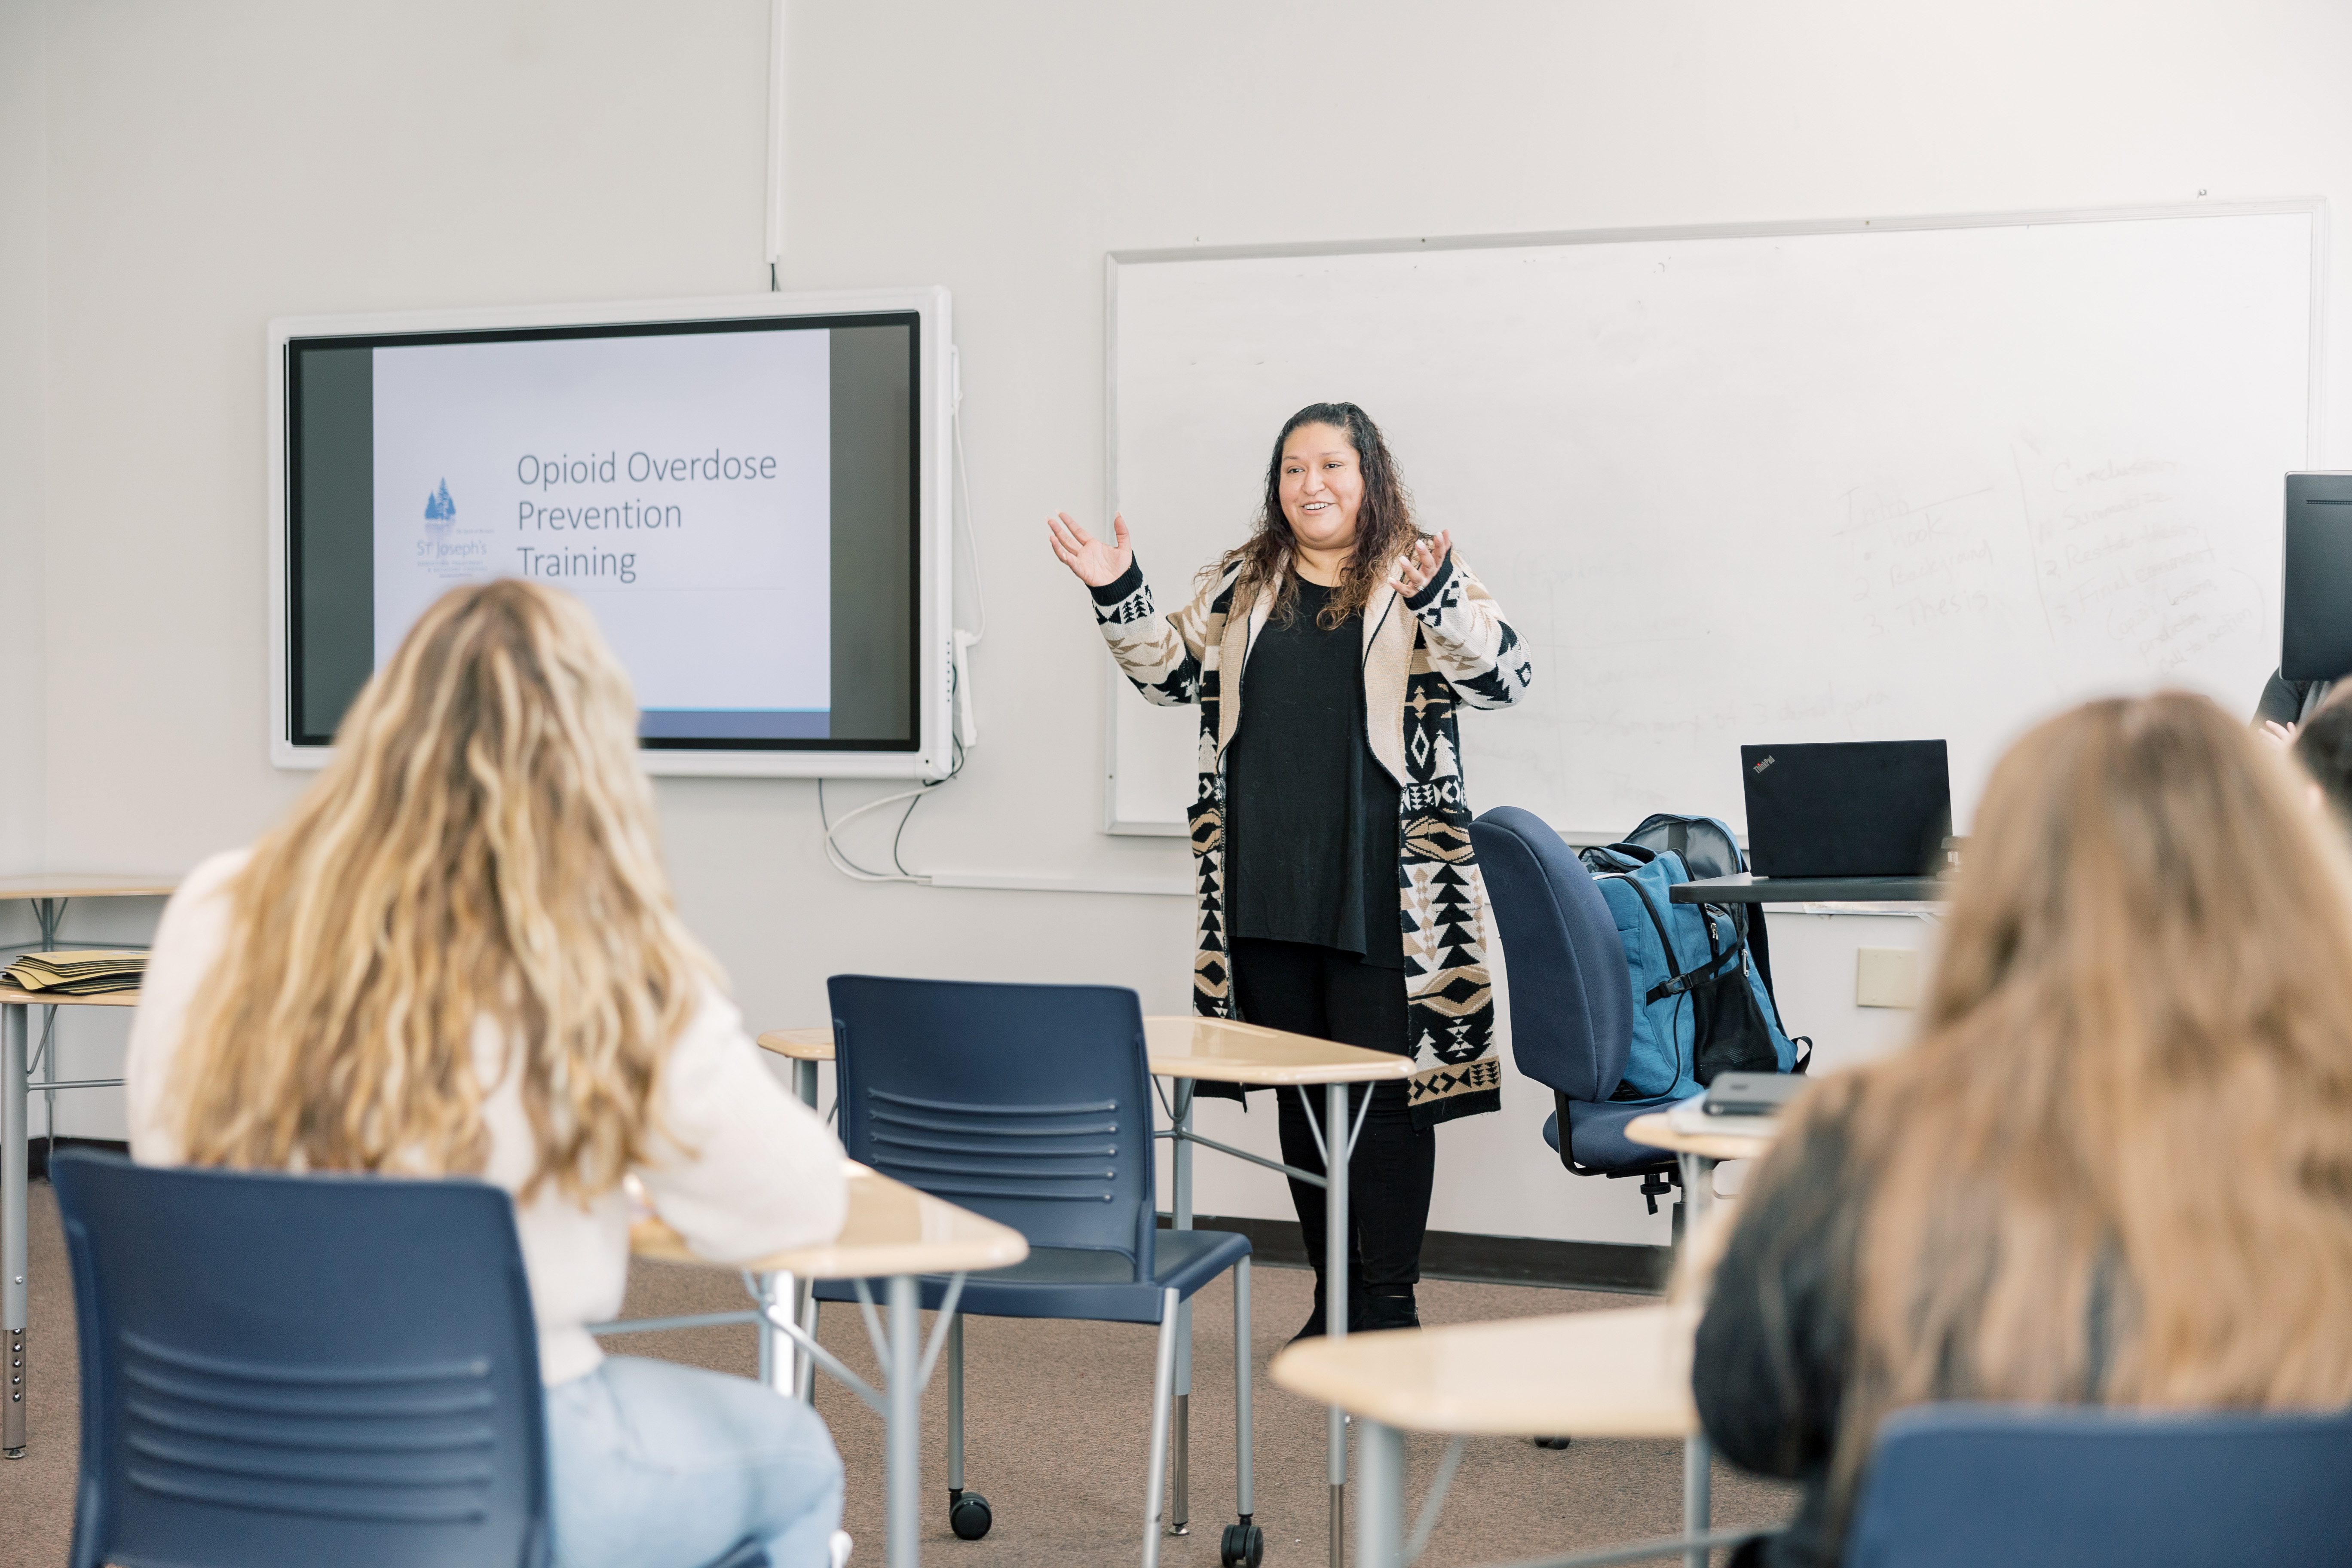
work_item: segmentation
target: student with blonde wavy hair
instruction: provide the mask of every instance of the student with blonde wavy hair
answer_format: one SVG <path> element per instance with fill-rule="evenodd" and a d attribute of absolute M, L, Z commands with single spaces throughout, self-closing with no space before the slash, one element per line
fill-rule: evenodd
<path fill-rule="evenodd" d="M 153 948 L 126 1067 L 133 1155 L 143 1163 L 481 1178 L 510 1191 L 534 1305 L 547 1399 L 555 1560 L 569 1568 L 689 1568 L 754 1535 L 781 1568 L 825 1563 L 842 1505 L 842 1466 L 813 1410 L 745 1380 L 667 1363 L 604 1357 L 584 1325 L 617 1314 L 626 1278 L 630 1173 L 702 1257 L 735 1261 L 836 1235 L 847 1202 L 837 1141 L 761 1064 L 707 955 L 678 921 L 659 856 L 651 790 L 636 757 L 635 704 L 626 678 L 575 599 L 511 579 L 452 590 L 426 611 L 346 715 L 334 758 L 285 821 L 253 847 L 205 861 L 168 906 Z"/>
<path fill-rule="evenodd" d="M 1693 1384 L 1706 1430 L 1735 1464 L 1807 1483 L 1791 1531 L 1741 1559 L 1780 1565 L 1835 1563 L 1876 1428 L 1898 1406 L 1949 1399 L 2172 1408 L 2330 1409 L 2352 1403 L 2352 857 L 2282 759 L 2205 698 L 2168 693 L 2090 704 L 2039 726 L 2002 759 L 1981 801 L 1916 1040 L 1906 1051 L 1814 1087 L 1741 1197 L 1700 1328 Z"/>

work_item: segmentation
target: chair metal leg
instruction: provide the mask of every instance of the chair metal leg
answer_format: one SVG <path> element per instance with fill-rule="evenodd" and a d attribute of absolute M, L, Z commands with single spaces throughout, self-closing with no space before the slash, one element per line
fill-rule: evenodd
<path fill-rule="evenodd" d="M 796 1345 L 794 1349 L 795 1380 L 794 1397 L 814 1406 L 816 1366 L 815 1358 L 800 1350 Z M 803 1281 L 800 1286 L 801 1297 L 800 1304 L 801 1321 L 804 1332 L 813 1340 L 816 1339 L 821 1302 L 814 1293 L 813 1282 Z"/>
<path fill-rule="evenodd" d="M 1157 1353 L 1151 1415 L 1147 1515 L 1141 1559 L 1142 1568 L 1157 1568 L 1161 1531 L 1163 1495 L 1166 1475 L 1171 1408 L 1177 1345 L 1181 1330 L 1178 1290 L 1164 1289 Z"/>
<path fill-rule="evenodd" d="M 947 1349 L 948 1363 L 948 1438 L 949 1488 L 951 1500 L 962 1492 L 964 1484 L 964 1318 L 961 1311 L 955 1315 L 950 1328 Z"/>
<path fill-rule="evenodd" d="M 1167 1532 L 1180 1536 L 1189 1534 L 1189 1406 L 1192 1383 L 1192 1302 L 1188 1299 L 1181 1304 L 1176 1370 L 1173 1388 L 1172 1499 Z M 1193 1083 L 1181 1079 L 1175 1082 L 1172 1107 L 1176 1132 L 1171 1151 L 1173 1179 L 1172 1229 L 1188 1231 L 1193 1228 L 1192 1147 L 1188 1136 L 1192 1120 Z"/>
<path fill-rule="evenodd" d="M 1235 1347 L 1237 1497 L 1237 1512 L 1244 1526 L 1252 1522 L 1254 1505 L 1252 1384 L 1254 1372 L 1251 1331 L 1251 1259 L 1243 1258 L 1234 1269 Z"/>

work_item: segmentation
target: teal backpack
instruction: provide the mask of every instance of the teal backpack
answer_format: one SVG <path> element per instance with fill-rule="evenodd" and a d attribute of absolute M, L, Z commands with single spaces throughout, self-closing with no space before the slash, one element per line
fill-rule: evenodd
<path fill-rule="evenodd" d="M 1636 1005 L 1627 1068 L 1612 1100 L 1666 1101 L 1696 1095 L 1721 1071 L 1802 1072 L 1811 1057 L 1785 1032 L 1767 978 L 1750 950 L 1745 911 L 1725 905 L 1672 903 L 1669 889 L 1692 879 L 1682 852 L 1628 842 L 1584 849 L 1580 856 L 1609 906 L 1625 952 Z M 1728 831 L 1706 819 L 1689 819 L 1717 830 L 1723 843 L 1732 843 Z"/>

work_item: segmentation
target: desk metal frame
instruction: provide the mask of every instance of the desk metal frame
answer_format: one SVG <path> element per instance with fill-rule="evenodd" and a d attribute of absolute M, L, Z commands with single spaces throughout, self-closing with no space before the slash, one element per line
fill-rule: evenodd
<path fill-rule="evenodd" d="M 1348 1305 L 1346 1252 L 1349 1226 L 1349 1163 L 1369 1110 L 1374 1080 L 1365 1079 L 1365 1100 L 1350 1122 L 1348 1103 L 1351 1082 L 1327 1083 L 1319 1119 L 1306 1086 L 1286 1086 L 1299 1095 L 1328 1173 L 1316 1173 L 1202 1136 L 1192 1130 L 1196 1079 L 1154 1074 L 1155 1088 L 1165 1076 L 1172 1088 L 1159 1091 L 1171 1125 L 1152 1134 L 1172 1142 L 1171 1229 L 1192 1230 L 1192 1147 L 1195 1143 L 1327 1189 L 1326 1333 L 1336 1342 L 1347 1336 Z M 1171 1479 L 1167 1533 L 1189 1535 L 1189 1399 L 1192 1388 L 1192 1301 L 1180 1303 L 1171 1432 L 1153 1434 L 1153 1443 L 1171 1442 Z M 1348 1416 L 1335 1405 L 1328 1412 L 1330 1568 L 1344 1568 Z M 796 1057 L 793 1061 L 794 1090 L 814 1110 L 819 1105 L 819 1063 Z M 1241 1464 L 1237 1511 L 1244 1525 L 1255 1522 L 1249 1465 Z M 796 1349 L 790 1387 L 805 1393 L 811 1374 Z M 804 1283 L 790 1305 L 792 1317 L 814 1316 Z M 950 1453 L 951 1487 L 961 1486 L 961 1451 Z M 1339 1158 L 1332 1158 L 1333 1134 L 1343 1128 L 1347 1133 Z M 1240 1364 L 1246 1369 L 1251 1351 L 1246 1343 L 1236 1346 Z M 767 1376 L 767 1346 L 762 1341 L 762 1376 Z M 961 1357 L 960 1333 L 953 1350 Z M 806 1336 L 795 1333 L 795 1346 Z"/>
<path fill-rule="evenodd" d="M 885 1380 L 879 1391 L 818 1343 L 814 1331 L 814 1302 L 807 1280 L 786 1272 L 755 1273 L 744 1270 L 743 1280 L 757 1310 L 609 1321 L 588 1326 L 593 1335 L 609 1335 L 745 1323 L 758 1324 L 759 1379 L 784 1398 L 811 1398 L 814 1371 L 821 1366 L 883 1418 L 886 1431 L 885 1552 L 886 1568 L 919 1568 L 920 1551 L 920 1401 L 944 1345 L 961 1359 L 961 1320 L 955 1313 L 968 1274 L 954 1272 L 928 1342 L 921 1332 L 919 1279 L 912 1273 L 884 1276 L 887 1326 L 864 1278 L 855 1282 L 863 1319 Z M 793 1347 L 788 1355 L 776 1353 L 779 1336 Z"/>
<path fill-rule="evenodd" d="M 55 1152 L 55 1094 L 65 1090 L 122 1087 L 121 1079 L 61 1079 L 58 1075 L 57 1013 L 59 1005 L 89 1005 L 89 998 L 42 1004 L 14 1001 L 0 1005 L 0 1331 L 6 1338 L 7 1398 L 0 1406 L 0 1458 L 19 1459 L 26 1456 L 28 1302 L 29 1100 L 36 1066 L 45 1103 L 45 1133 Z M 41 934 L 31 942 L 0 945 L 0 952 L 58 951 L 59 926 L 71 899 L 47 896 L 28 897 Z M 44 1025 L 38 1047 L 28 1048 L 30 1006 L 44 1006 Z M 95 945 L 123 951 L 142 951 L 144 944 L 108 941 Z M 163 896 L 152 887 L 121 896 Z"/>

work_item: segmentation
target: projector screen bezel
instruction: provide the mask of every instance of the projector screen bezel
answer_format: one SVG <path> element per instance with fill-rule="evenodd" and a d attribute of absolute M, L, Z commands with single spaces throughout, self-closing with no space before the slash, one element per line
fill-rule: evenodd
<path fill-rule="evenodd" d="M 268 439 L 270 761 L 280 769 L 316 769 L 334 754 L 331 745 L 298 743 L 293 731 L 294 623 L 289 440 L 289 346 L 295 340 L 731 321 L 755 317 L 802 318 L 914 314 L 917 318 L 918 418 L 916 678 L 917 742 L 912 749 L 642 747 L 646 771 L 665 775 L 943 779 L 951 770 L 952 545 L 950 474 L 954 392 L 950 299 L 945 288 L 925 287 L 573 305 L 504 307 L 278 318 L 268 323 L 265 425 Z"/>

